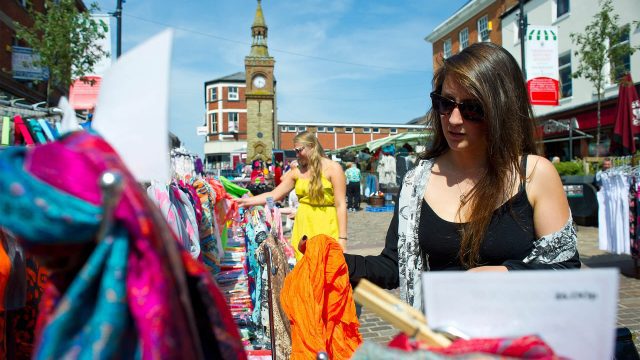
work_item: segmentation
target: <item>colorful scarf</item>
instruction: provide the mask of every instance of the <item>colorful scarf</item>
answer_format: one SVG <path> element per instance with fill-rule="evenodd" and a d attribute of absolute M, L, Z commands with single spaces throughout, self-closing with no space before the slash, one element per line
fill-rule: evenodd
<path fill-rule="evenodd" d="M 0 153 L 0 186 L 10 191 L 0 191 L 0 224 L 13 232 L 32 253 L 38 254 L 49 264 L 77 262 L 82 269 L 54 273 L 44 296 L 38 323 L 39 344 L 34 358 L 114 358 L 207 358 L 246 359 L 238 333 L 227 306 L 208 271 L 179 247 L 161 213 L 151 202 L 111 146 L 98 136 L 80 130 L 55 142 L 32 148 L 10 148 Z M 123 181 L 123 192 L 114 212 L 114 225 L 102 239 L 95 239 L 102 220 L 101 193 L 98 183 L 99 175 L 108 170 L 121 172 Z"/>

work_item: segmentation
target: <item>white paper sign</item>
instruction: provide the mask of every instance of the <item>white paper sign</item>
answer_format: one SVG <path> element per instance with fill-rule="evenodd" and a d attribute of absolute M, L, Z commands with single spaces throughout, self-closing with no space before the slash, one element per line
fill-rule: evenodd
<path fill-rule="evenodd" d="M 171 49 L 173 30 L 166 30 L 134 49 L 122 55 L 107 72 L 103 79 L 92 126 L 114 147 L 138 181 L 147 182 L 155 180 L 165 183 L 170 181 L 168 119 L 168 99 Z"/>
<path fill-rule="evenodd" d="M 617 269 L 591 269 L 585 270 L 543 271 L 523 271 L 503 273 L 433 272 L 424 273 L 423 278 L 427 319 L 430 327 L 435 329 L 450 326 L 460 330 L 473 338 L 488 337 L 516 337 L 526 335 L 538 335 L 559 355 L 573 359 L 596 360 L 612 358 L 615 336 L 619 275 Z"/>

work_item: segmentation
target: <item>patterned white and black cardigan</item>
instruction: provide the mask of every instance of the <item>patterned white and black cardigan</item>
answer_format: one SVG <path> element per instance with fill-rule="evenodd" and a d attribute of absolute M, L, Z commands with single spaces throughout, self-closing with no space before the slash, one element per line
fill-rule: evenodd
<path fill-rule="evenodd" d="M 434 159 L 420 161 L 418 165 L 406 173 L 399 197 L 398 220 L 398 259 L 400 294 L 402 300 L 418 309 L 423 309 L 422 296 L 421 272 L 429 270 L 429 256 L 420 249 L 418 238 L 418 226 L 420 222 L 420 208 L 426 186 L 430 177 Z M 577 249 L 577 236 L 571 215 L 561 230 L 535 240 L 533 251 L 523 260 L 524 263 L 539 264 L 552 264 L 565 261 L 575 256 Z"/>

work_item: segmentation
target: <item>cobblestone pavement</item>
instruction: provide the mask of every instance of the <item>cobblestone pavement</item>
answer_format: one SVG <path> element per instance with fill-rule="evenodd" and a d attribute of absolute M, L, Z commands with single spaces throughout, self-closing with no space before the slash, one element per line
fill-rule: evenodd
<path fill-rule="evenodd" d="M 636 348 L 640 349 L 640 279 L 634 278 L 635 274 L 633 261 L 629 255 L 613 255 L 598 249 L 598 228 L 578 226 L 578 246 L 582 262 L 588 267 L 594 268 L 605 267 L 616 267 L 620 269 L 620 282 L 617 319 L 619 327 L 626 327 L 633 331 Z M 354 213 L 348 213 L 348 253 L 364 255 L 378 255 L 383 248 L 387 229 L 392 217 L 392 212 L 372 212 L 361 211 Z M 360 330 L 365 340 L 387 343 L 398 331 L 373 313 L 364 308 L 360 319 L 361 325 Z M 390 291 L 397 296 L 397 290 Z"/>

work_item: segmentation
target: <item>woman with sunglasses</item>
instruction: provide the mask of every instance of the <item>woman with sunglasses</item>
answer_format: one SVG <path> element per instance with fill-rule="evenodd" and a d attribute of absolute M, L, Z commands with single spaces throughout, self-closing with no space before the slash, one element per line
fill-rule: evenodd
<path fill-rule="evenodd" d="M 282 176 L 280 184 L 272 191 L 248 198 L 237 199 L 238 204 L 245 207 L 265 204 L 268 197 L 279 200 L 285 197 L 294 189 L 299 203 L 292 232 L 292 244 L 295 250 L 297 261 L 303 257 L 297 246 L 304 235 L 310 238 L 319 234 L 325 234 L 337 240 L 344 250 L 346 249 L 347 231 L 346 180 L 342 167 L 337 163 L 325 157 L 323 149 L 316 136 L 310 132 L 303 132 L 294 137 L 294 143 L 298 166 Z"/>
<path fill-rule="evenodd" d="M 515 59 L 502 47 L 489 43 L 477 43 L 446 59 L 433 78 L 432 108 L 428 114 L 428 121 L 434 132 L 434 144 L 423 153 L 417 166 L 405 175 L 392 221 L 387 233 L 385 247 L 379 256 L 360 256 L 345 254 L 352 282 L 363 277 L 387 289 L 399 287 L 402 299 L 417 308 L 422 308 L 421 272 L 444 270 L 492 271 L 580 268 L 580 263 L 576 245 L 577 238 L 567 200 L 558 173 L 549 161 L 537 155 L 533 117 L 521 71 Z"/>

